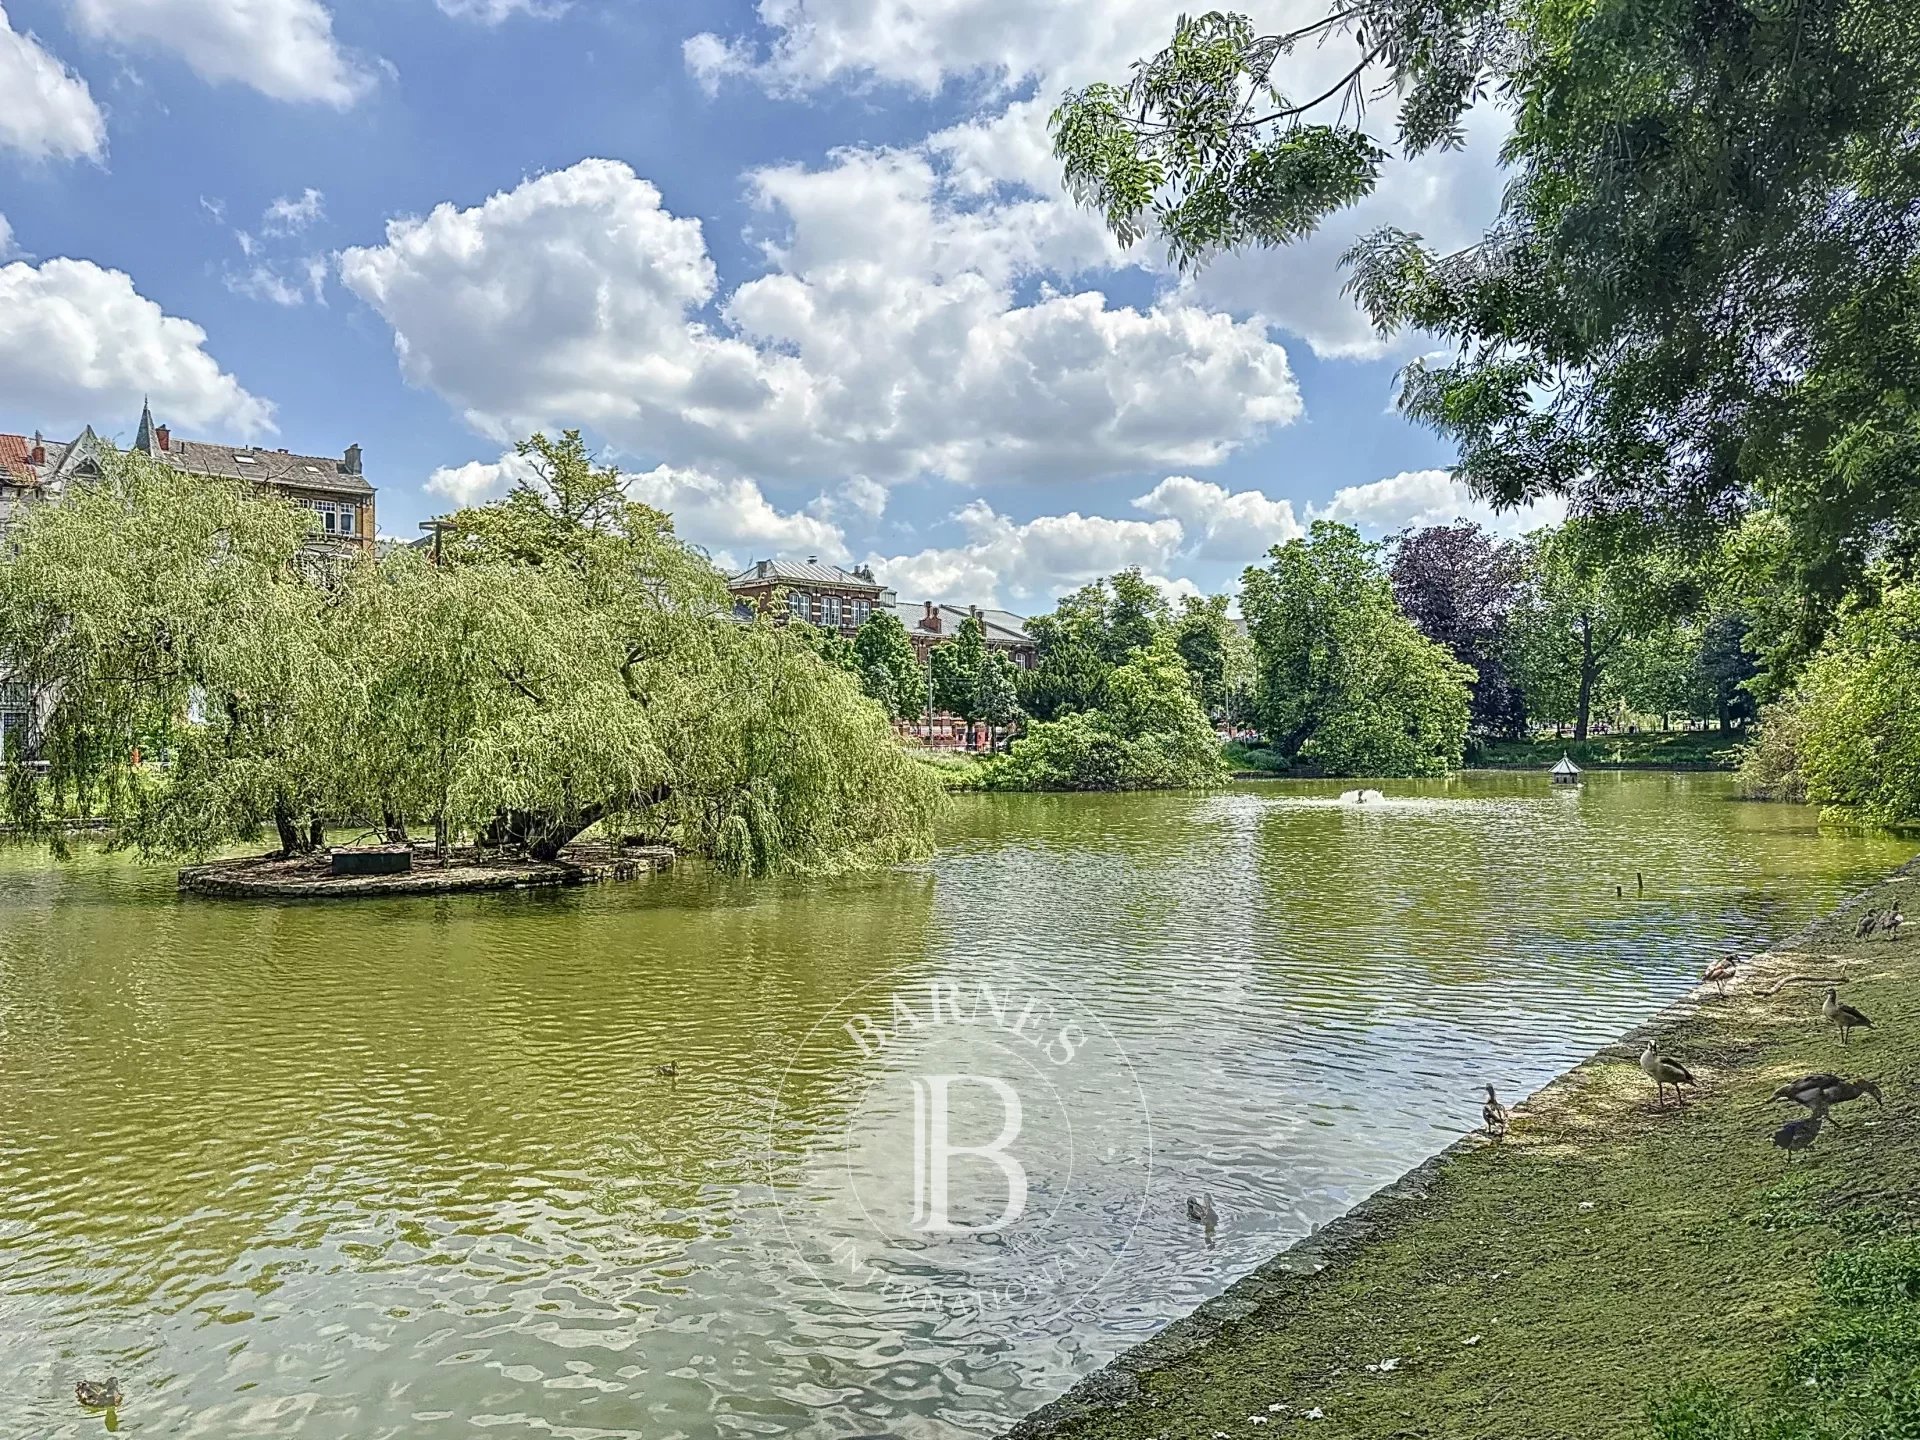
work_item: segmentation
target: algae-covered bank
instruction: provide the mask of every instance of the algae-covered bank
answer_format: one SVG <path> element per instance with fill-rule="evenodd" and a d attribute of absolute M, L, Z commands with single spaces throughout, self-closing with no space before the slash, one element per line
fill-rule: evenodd
<path fill-rule="evenodd" d="M 1148 1437 L 1510 1437 L 1514 1440 L 1653 1435 L 1729 1440 L 1761 1436 L 1890 1437 L 1920 1435 L 1920 1144 L 1920 941 L 1913 926 L 1857 939 L 1858 920 L 1874 907 L 1920 912 L 1920 861 L 1746 965 L 1724 1000 L 1709 986 L 1557 1080 L 1516 1111 L 1509 1136 L 1464 1140 L 1016 1426 L 1009 1440 L 1144 1440 Z M 1770 1141 L 1775 1128 L 1806 1113 L 1768 1098 L 1783 1083 L 1820 1070 L 1879 1081 L 1886 1105 L 1849 1104 L 1793 1164 Z M 1636 1060 L 1648 1036 L 1690 1065 L 1700 1084 L 1685 1104 L 1661 1110 Z M 1819 1011 L 1828 978 L 1875 1023 L 1846 1044 Z M 1865 1290 L 1881 1309 L 1854 1314 L 1835 1302 Z"/>

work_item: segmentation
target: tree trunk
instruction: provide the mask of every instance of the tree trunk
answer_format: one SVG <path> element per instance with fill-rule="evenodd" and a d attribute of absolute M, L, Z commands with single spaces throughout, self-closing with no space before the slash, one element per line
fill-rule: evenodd
<path fill-rule="evenodd" d="M 310 816 L 307 848 L 310 852 L 322 850 L 325 845 L 325 827 L 323 818 L 315 814 Z"/>
<path fill-rule="evenodd" d="M 1582 645 L 1581 669 L 1574 738 L 1577 743 L 1588 740 L 1591 708 L 1597 668 L 1594 654 L 1591 621 L 1583 621 L 1581 633 Z"/>
<path fill-rule="evenodd" d="M 282 802 L 276 802 L 273 815 L 283 858 L 291 858 L 306 851 L 300 833 L 289 808 Z"/>
<path fill-rule="evenodd" d="M 391 844 L 405 844 L 409 838 L 405 818 L 389 808 L 383 807 L 383 826 L 387 842 Z"/>

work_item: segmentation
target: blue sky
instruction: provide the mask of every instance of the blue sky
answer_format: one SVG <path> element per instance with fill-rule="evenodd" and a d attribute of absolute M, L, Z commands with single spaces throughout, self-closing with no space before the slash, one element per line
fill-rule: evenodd
<path fill-rule="evenodd" d="M 1336 255 L 1360 229 L 1391 222 L 1455 244 L 1485 221 L 1497 195 L 1497 116 L 1478 116 L 1467 152 L 1390 168 L 1377 197 L 1300 248 L 1234 258 L 1183 282 L 1146 250 L 1125 256 L 1058 192 L 1043 116 L 1062 86 L 1112 74 L 1163 40 L 1179 7 L 1148 0 L 760 0 L 759 5 L 668 0 L 255 0 L 0 0 L 0 390 L 0 430 L 131 435 L 143 393 L 180 435 L 334 454 L 361 442 L 387 533 L 412 535 L 420 518 L 496 494 L 513 477 L 508 441 L 534 427 L 577 426 L 724 564 L 777 553 L 871 562 L 910 599 L 988 600 L 1034 610 L 1090 576 L 1133 563 L 1177 588 L 1217 589 L 1316 513 L 1352 519 L 1373 533 L 1479 510 L 1445 478 L 1446 448 L 1389 412 L 1395 374 L 1419 344 L 1381 345 L 1338 294 Z M 1339 52 L 1301 55 L 1290 75 L 1303 88 L 1345 63 Z M 1271 24 L 1313 11 L 1284 0 L 1249 7 Z"/>

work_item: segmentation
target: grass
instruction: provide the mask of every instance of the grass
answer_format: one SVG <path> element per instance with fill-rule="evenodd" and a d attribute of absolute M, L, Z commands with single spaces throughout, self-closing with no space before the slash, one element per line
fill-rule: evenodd
<path fill-rule="evenodd" d="M 934 750 L 909 745 L 903 747 L 908 755 L 934 773 L 937 779 L 950 791 L 978 790 L 984 787 L 987 767 L 991 762 L 990 757 L 963 752 Z"/>
<path fill-rule="evenodd" d="M 1709 996 L 1660 1018 L 1659 1044 L 1691 1065 L 1701 1084 L 1685 1105 L 1660 1110 L 1635 1062 L 1644 1034 L 1610 1047 L 1520 1107 L 1505 1141 L 1471 1138 L 1255 1275 L 1012 1432 L 1022 1440 L 1183 1440 L 1209 1437 L 1528 1440 L 1877 1440 L 1920 1436 L 1914 1362 L 1920 1355 L 1920 1250 L 1920 939 L 1853 939 L 1853 918 L 1866 903 L 1920 909 L 1920 875 L 1902 874 L 1756 964 L 1725 1000 Z M 1791 1167 L 1768 1140 L 1789 1115 L 1766 1097 L 1788 1078 L 1824 1069 L 1879 1079 L 1888 1106 L 1857 1102 Z M 1845 976 L 1844 994 L 1877 1022 L 1846 1049 L 1817 1013 L 1822 985 L 1789 977 Z"/>
<path fill-rule="evenodd" d="M 1601 736 L 1582 742 L 1552 738 L 1527 741 L 1491 741 L 1471 747 L 1466 761 L 1469 768 L 1546 770 L 1564 754 L 1586 769 L 1733 769 L 1738 763 L 1737 751 L 1746 737 L 1709 731 L 1677 731 Z"/>

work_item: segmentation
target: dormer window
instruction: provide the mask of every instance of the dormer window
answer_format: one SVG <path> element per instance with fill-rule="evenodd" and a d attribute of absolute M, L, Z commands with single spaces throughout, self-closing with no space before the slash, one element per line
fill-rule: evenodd
<path fill-rule="evenodd" d="M 254 465 L 258 463 L 257 459 L 251 455 L 236 452 L 233 457 L 237 464 Z"/>

